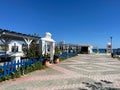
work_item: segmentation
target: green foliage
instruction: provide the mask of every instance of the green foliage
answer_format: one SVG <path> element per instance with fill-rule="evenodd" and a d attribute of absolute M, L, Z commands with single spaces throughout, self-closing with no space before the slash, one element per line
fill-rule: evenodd
<path fill-rule="evenodd" d="M 4 73 L 3 72 L 3 69 L 0 69 L 0 74 Z"/>
<path fill-rule="evenodd" d="M 45 66 L 40 62 L 39 62 L 35 64 L 37 65 L 35 66 L 38 66 L 38 70 L 41 69 L 45 69 L 47 67 Z"/>
<path fill-rule="evenodd" d="M 11 73 L 11 77 L 12 79 L 17 78 L 19 78 L 21 75 L 19 71 L 14 72 L 16 73 L 12 72 Z"/>
<path fill-rule="evenodd" d="M 14 79 L 15 77 L 15 73 L 13 72 L 11 72 L 11 78 Z"/>
<path fill-rule="evenodd" d="M 20 78 L 21 76 L 22 75 L 18 72 L 15 73 L 15 78 Z"/>
<path fill-rule="evenodd" d="M 43 65 L 42 64 L 41 62 L 37 62 L 37 63 L 30 65 L 32 66 L 27 66 L 24 72 L 26 74 L 36 70 L 44 69 L 47 68 Z"/>
<path fill-rule="evenodd" d="M 60 53 L 60 49 L 57 47 L 55 47 L 55 55 L 59 55 Z"/>
<path fill-rule="evenodd" d="M 44 55 L 43 58 L 45 60 L 50 61 L 50 54 L 46 54 L 48 55 Z"/>
<path fill-rule="evenodd" d="M 8 80 L 12 77 L 8 76 L 3 76 L 5 77 L 0 78 L 0 82 L 7 80 Z"/>
<path fill-rule="evenodd" d="M 12 77 L 9 76 L 5 76 L 5 80 L 8 80 Z"/>
<path fill-rule="evenodd" d="M 26 74 L 27 74 L 32 71 L 30 66 L 27 66 L 24 72 Z"/>
<path fill-rule="evenodd" d="M 30 46 L 28 50 L 28 48 L 24 48 L 23 50 L 26 57 L 31 59 L 38 58 L 42 56 L 41 52 L 40 52 L 38 44 L 37 45 L 36 41 L 33 41 Z"/>
<path fill-rule="evenodd" d="M 1 77 L 0 80 L 1 83 L 3 81 Z"/>
<path fill-rule="evenodd" d="M 66 59 L 67 58 L 60 57 L 59 60 L 62 61 Z"/>

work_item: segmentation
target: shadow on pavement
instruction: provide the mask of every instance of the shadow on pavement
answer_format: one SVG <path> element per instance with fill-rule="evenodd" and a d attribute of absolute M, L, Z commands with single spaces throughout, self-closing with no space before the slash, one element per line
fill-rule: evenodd
<path fill-rule="evenodd" d="M 82 84 L 83 84 L 88 88 L 90 89 L 80 88 L 77 90 L 90 90 L 88 89 L 93 90 L 120 90 L 120 88 L 106 87 L 105 86 L 114 84 L 113 83 L 113 82 L 105 80 L 101 80 L 100 82 L 95 82 L 91 84 L 91 83 L 86 82 L 82 82 Z"/>

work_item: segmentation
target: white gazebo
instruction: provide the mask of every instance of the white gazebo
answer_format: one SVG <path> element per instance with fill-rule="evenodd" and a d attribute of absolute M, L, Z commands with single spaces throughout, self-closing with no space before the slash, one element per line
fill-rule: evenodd
<path fill-rule="evenodd" d="M 45 37 L 40 39 L 40 43 L 41 41 L 40 46 L 42 53 L 42 55 L 45 55 L 50 54 L 50 59 L 53 64 L 53 59 L 55 51 L 55 41 L 51 38 L 52 34 L 48 32 L 46 32 L 45 35 Z"/>

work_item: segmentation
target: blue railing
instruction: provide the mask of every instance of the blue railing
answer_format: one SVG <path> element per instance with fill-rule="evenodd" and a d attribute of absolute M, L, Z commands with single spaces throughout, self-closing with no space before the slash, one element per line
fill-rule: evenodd
<path fill-rule="evenodd" d="M 59 55 L 60 59 L 61 58 L 67 59 L 65 58 L 71 57 L 77 55 L 77 53 L 69 52 L 71 53 L 64 53 Z"/>
<path fill-rule="evenodd" d="M 39 59 L 30 59 L 22 60 L 18 60 L 18 62 L 14 61 L 9 62 L 5 62 L 4 61 L 3 66 L 0 66 L 0 78 L 4 76 L 10 76 L 12 72 L 16 72 L 17 68 L 18 67 L 22 67 L 24 71 L 27 66 L 31 66 L 31 65 L 36 63 L 39 62 L 43 62 L 43 59 L 41 58 Z"/>
<path fill-rule="evenodd" d="M 17 62 L 15 61 L 8 62 L 4 62 L 2 66 L 0 66 L 0 78 L 4 76 L 11 76 L 11 73 L 14 72 L 14 74 L 17 70 L 17 67 L 22 67 L 23 70 L 25 70 L 27 66 L 31 66 L 31 65 L 36 63 L 39 62 L 43 62 L 43 58 L 38 58 L 40 59 L 32 59 L 18 60 Z M 69 57 L 75 56 L 77 54 L 75 53 L 71 53 L 73 52 L 69 53 L 64 53 L 58 56 L 61 58 L 64 58 L 65 59 Z M 21 71 L 20 70 L 20 72 L 21 72 Z"/>

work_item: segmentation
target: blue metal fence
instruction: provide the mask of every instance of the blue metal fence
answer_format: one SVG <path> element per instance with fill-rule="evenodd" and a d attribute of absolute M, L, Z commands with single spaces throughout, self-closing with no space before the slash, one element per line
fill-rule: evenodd
<path fill-rule="evenodd" d="M 60 58 L 64 58 L 65 59 L 69 57 L 75 56 L 77 53 L 69 52 L 71 53 L 64 53 L 59 55 Z"/>
<path fill-rule="evenodd" d="M 44 60 L 41 58 L 39 59 L 30 59 L 22 60 L 18 60 L 18 62 L 14 61 L 8 62 L 4 62 L 2 67 L 1 65 L 0 68 L 0 78 L 4 76 L 10 76 L 12 72 L 16 72 L 17 67 L 22 67 L 25 71 L 25 67 L 30 66 L 33 64 L 38 63 L 36 62 L 41 62 Z"/>
<path fill-rule="evenodd" d="M 14 61 L 8 62 L 4 62 L 2 66 L 0 66 L 0 78 L 4 76 L 10 76 L 13 71 L 15 73 L 17 68 L 15 67 L 22 67 L 24 71 L 27 66 L 31 66 L 31 65 L 36 63 L 39 62 L 43 62 L 43 58 L 38 58 L 40 59 L 32 59 L 20 60 L 16 61 L 18 62 Z M 64 53 L 58 56 L 61 58 L 64 58 L 65 59 L 69 57 L 75 56 L 77 54 L 75 53 L 71 53 L 73 52 L 69 53 Z"/>

